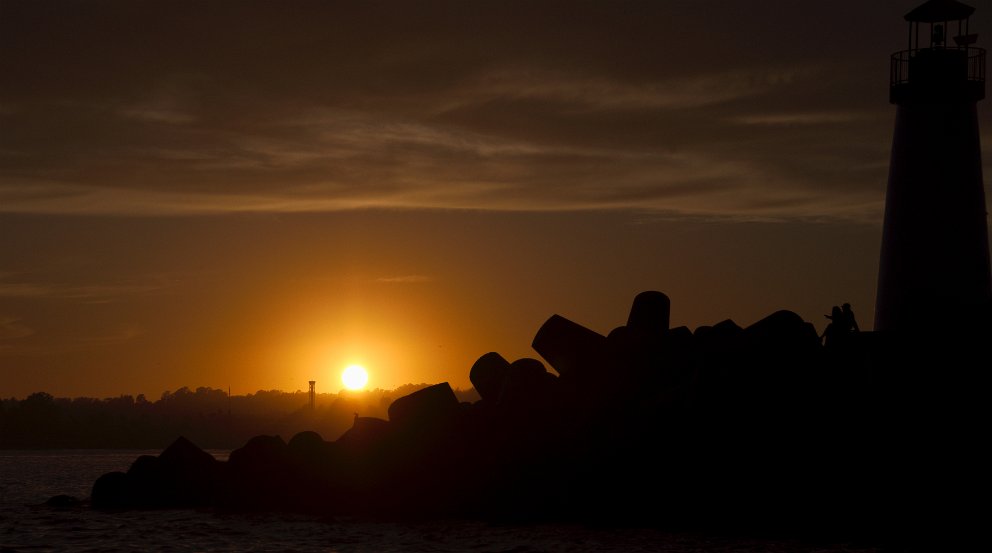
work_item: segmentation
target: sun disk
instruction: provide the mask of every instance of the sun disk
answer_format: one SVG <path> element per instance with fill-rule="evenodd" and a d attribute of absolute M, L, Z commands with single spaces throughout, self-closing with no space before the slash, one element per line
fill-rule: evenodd
<path fill-rule="evenodd" d="M 365 387 L 368 381 L 368 373 L 361 365 L 351 365 L 344 369 L 341 378 L 346 388 L 350 390 L 359 390 Z"/>

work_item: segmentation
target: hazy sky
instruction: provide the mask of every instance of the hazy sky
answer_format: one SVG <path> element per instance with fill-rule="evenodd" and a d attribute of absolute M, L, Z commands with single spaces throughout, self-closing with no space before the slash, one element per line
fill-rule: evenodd
<path fill-rule="evenodd" d="M 340 390 L 339 371 L 351 361 L 367 365 L 374 388 L 443 380 L 468 388 L 468 369 L 478 356 L 494 349 L 509 358 L 533 356 L 529 343 L 544 319 L 557 312 L 603 333 L 625 322 L 630 301 L 639 290 L 661 289 L 673 299 L 673 324 L 693 327 L 730 318 L 745 326 L 778 309 L 793 309 L 822 329 L 831 305 L 851 301 L 863 327 L 871 326 L 884 194 L 894 110 L 888 103 L 889 54 L 906 47 L 905 14 L 922 0 L 848 1 L 438 2 L 0 1 L 0 397 L 22 397 L 40 389 L 59 395 L 157 394 L 183 386 L 231 387 L 234 393 L 303 388 L 313 378 L 321 392 Z M 979 4 L 970 30 L 992 34 L 992 8 Z M 992 128 L 986 101 L 980 109 L 987 176 Z"/>

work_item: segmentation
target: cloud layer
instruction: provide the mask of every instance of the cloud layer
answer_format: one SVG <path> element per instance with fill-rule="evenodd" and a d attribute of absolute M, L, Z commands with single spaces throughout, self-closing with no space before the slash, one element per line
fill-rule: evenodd
<path fill-rule="evenodd" d="M 262 4 L 235 2 L 90 3 L 6 2 L 0 7 L 0 70 L 6 76 L 0 99 L 0 210 L 11 213 L 158 215 L 322 211 L 362 208 L 528 210 L 630 209 L 705 216 L 878 218 L 884 187 L 892 113 L 886 102 L 886 56 L 902 46 L 904 2 L 844 2 L 818 7 L 774 1 L 755 9 L 748 4 L 707 1 L 690 3 L 650 2 L 363 3 L 293 2 Z"/>

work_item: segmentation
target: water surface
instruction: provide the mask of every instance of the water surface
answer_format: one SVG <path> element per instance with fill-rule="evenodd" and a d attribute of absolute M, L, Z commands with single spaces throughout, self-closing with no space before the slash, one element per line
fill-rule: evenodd
<path fill-rule="evenodd" d="M 134 511 L 111 513 L 81 509 L 57 510 L 40 505 L 53 495 L 67 494 L 82 498 L 88 497 L 94 479 L 107 472 L 126 469 L 138 455 L 159 453 L 129 450 L 68 450 L 60 451 L 0 451 L 0 551 L 91 551 L 118 552 L 133 551 L 190 552 L 254 551 L 263 552 L 376 552 L 399 551 L 443 552 L 467 551 L 521 553 L 536 552 L 793 553 L 872 553 L 876 549 L 840 544 L 812 544 L 789 540 L 751 540 L 672 533 L 653 529 L 607 529 L 565 524 L 517 525 L 496 525 L 474 521 L 390 522 L 284 514 L 228 514 L 205 510 Z M 227 451 L 210 451 L 217 459 L 226 459 Z"/>

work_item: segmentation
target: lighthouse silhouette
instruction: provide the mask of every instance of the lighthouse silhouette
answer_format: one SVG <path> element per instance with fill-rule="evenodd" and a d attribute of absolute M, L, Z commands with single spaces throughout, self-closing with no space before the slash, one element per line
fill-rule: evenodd
<path fill-rule="evenodd" d="M 977 104 L 985 95 L 985 50 L 974 46 L 977 36 L 970 33 L 969 20 L 975 8 L 953 0 L 929 0 L 904 16 L 909 25 L 909 48 L 891 55 L 890 100 L 897 108 L 887 189 L 874 327 L 882 331 L 925 328 L 936 323 L 964 323 L 988 307 L 992 299 L 987 214 L 983 186 Z"/>

